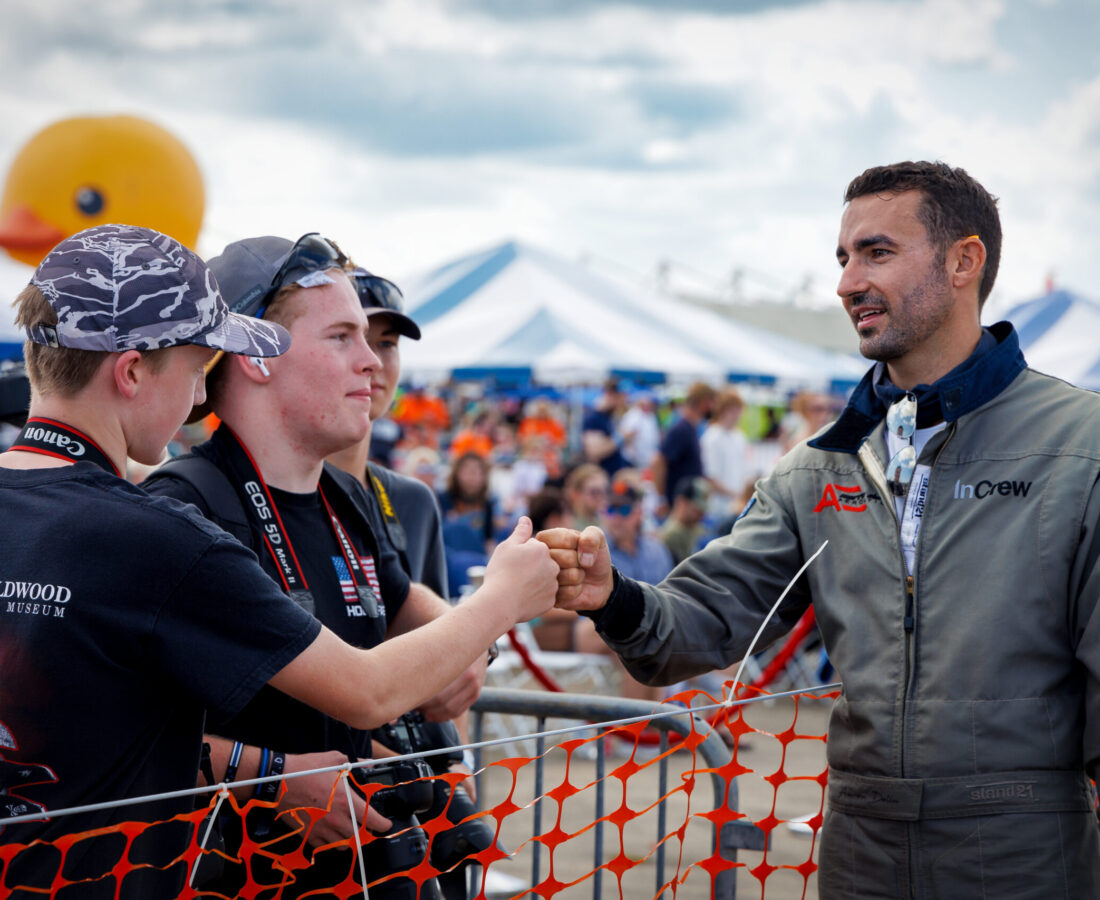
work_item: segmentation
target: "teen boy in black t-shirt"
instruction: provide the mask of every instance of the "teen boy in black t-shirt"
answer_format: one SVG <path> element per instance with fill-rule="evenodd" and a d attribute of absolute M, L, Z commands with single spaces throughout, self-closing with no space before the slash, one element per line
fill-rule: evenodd
<path fill-rule="evenodd" d="M 227 359 L 210 373 L 210 406 L 223 421 L 213 438 L 193 452 L 216 470 L 207 490 L 193 481 L 194 460 L 172 461 L 145 482 L 150 491 L 193 500 L 220 524 L 243 516 L 242 540 L 258 554 L 265 569 L 292 596 L 304 601 L 320 620 L 348 640 L 368 648 L 456 611 L 421 585 L 411 585 L 390 542 L 376 543 L 368 510 L 372 500 L 355 479 L 323 462 L 328 454 L 361 440 L 369 426 L 373 375 L 380 363 L 367 342 L 367 320 L 349 276 L 350 264 L 337 246 L 314 234 L 293 242 L 273 236 L 236 241 L 209 263 L 232 306 L 286 324 L 293 337 L 292 349 L 276 364 L 263 368 Z M 220 776 L 240 741 L 238 778 L 251 778 L 271 750 L 285 755 L 287 772 L 369 756 L 370 736 L 308 715 L 276 695 L 263 695 L 233 722 L 212 722 L 214 775 Z M 351 822 L 344 793 L 337 792 L 330 811 L 307 836 L 314 847 L 351 837 Z M 288 780 L 282 808 L 309 805 L 328 806 L 332 774 Z M 418 661 L 426 669 L 451 651 L 455 639 L 443 639 Z M 434 689 L 418 692 L 402 713 L 440 693 Z M 314 518 L 285 515 L 313 504 Z M 355 797 L 357 821 L 373 814 Z M 484 661 L 468 668 L 483 672 Z"/>
<path fill-rule="evenodd" d="M 363 510 L 348 497 L 348 480 L 325 471 L 314 492 L 290 492 L 265 484 L 285 541 L 309 591 L 305 608 L 346 642 L 365 649 L 379 645 L 385 638 L 388 624 L 400 612 L 411 584 L 394 553 L 380 554 Z M 231 720 L 212 714 L 208 719 L 208 730 L 214 734 L 226 734 L 249 745 L 297 755 L 330 749 L 356 759 L 371 757 L 370 732 L 354 730 L 268 687 Z M 220 516 L 210 501 L 194 484 L 175 475 L 180 464 L 169 464 L 142 483 L 147 492 L 191 503 L 222 528 L 236 534 L 245 545 L 257 553 L 262 568 L 274 582 L 281 583 L 277 557 L 269 551 L 259 528 L 253 536 L 246 506 L 235 493 L 243 479 L 234 476 L 231 460 L 240 455 L 240 445 L 228 426 L 221 427 L 209 441 L 193 450 L 194 455 L 218 468 L 216 490 L 235 504 L 241 523 Z M 360 584 L 355 583 L 352 566 L 334 529 L 326 503 L 330 505 L 359 564 Z M 332 775 L 322 776 L 331 785 Z M 226 503 L 222 495 L 215 500 Z"/>

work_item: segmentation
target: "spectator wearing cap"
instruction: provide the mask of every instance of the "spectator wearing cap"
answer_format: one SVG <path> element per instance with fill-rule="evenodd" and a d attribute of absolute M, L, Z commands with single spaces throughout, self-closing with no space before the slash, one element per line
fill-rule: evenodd
<path fill-rule="evenodd" d="M 120 477 L 128 456 L 143 464 L 156 462 L 192 407 L 205 401 L 204 366 L 218 350 L 258 372 L 250 358 L 269 366 L 290 344 L 284 327 L 231 313 L 209 268 L 191 251 L 159 232 L 124 225 L 102 225 L 69 237 L 47 255 L 17 300 L 17 320 L 29 336 L 25 351 L 32 392 L 28 423 L 10 450 L 0 455 L 1 508 L 7 531 L 3 574 L 37 592 L 36 603 L 8 603 L 0 614 L 0 720 L 4 726 L 4 788 L 0 817 L 38 813 L 37 821 L 2 823 L 5 843 L 30 844 L 133 820 L 162 820 L 190 810 L 190 798 L 167 799 L 43 819 L 42 811 L 104 803 L 187 788 L 196 782 L 205 716 L 232 719 L 270 682 L 276 689 L 360 729 L 380 726 L 409 705 L 410 692 L 432 694 L 453 681 L 510 622 L 540 613 L 552 603 L 556 566 L 530 543 L 515 543 L 495 589 L 483 596 L 458 649 L 420 670 L 418 653 L 431 657 L 448 620 L 386 653 L 364 652 L 342 642 L 282 592 L 241 545 L 189 507 L 150 495 Z M 140 860 L 127 856 L 121 868 L 116 834 L 82 840 L 64 850 L 65 879 L 99 879 L 114 897 L 176 896 L 187 867 L 156 868 L 180 857 L 189 839 L 186 829 L 168 827 L 142 834 Z M 4 888 L 9 891 L 50 889 L 59 853 L 37 844 L 5 865 Z M 336 666 L 347 678 L 329 677 Z"/>
<path fill-rule="evenodd" d="M 671 511 L 661 528 L 661 539 L 670 552 L 675 565 L 698 550 L 709 532 L 703 521 L 711 491 L 709 483 L 702 477 L 682 479 L 677 486 Z"/>
<path fill-rule="evenodd" d="M 314 233 L 292 241 L 271 235 L 234 241 L 209 263 L 231 305 L 258 318 L 283 323 L 294 339 L 286 355 L 266 366 L 223 359 L 209 375 L 211 405 L 222 421 L 212 438 L 188 456 L 172 460 L 148 479 L 149 490 L 190 503 L 253 550 L 271 579 L 333 632 L 384 660 L 402 652 L 408 683 L 384 686 L 396 708 L 383 722 L 426 702 L 440 708 L 452 696 L 474 700 L 462 684 L 482 679 L 487 649 L 493 642 L 451 618 L 458 612 L 422 584 L 412 582 L 385 535 L 371 497 L 356 478 L 324 462 L 328 455 L 363 442 L 369 428 L 373 377 L 384 369 L 368 340 L 369 320 L 351 279 L 364 276 L 334 242 Z M 230 719 L 212 715 L 207 723 L 215 778 L 231 771 L 239 779 L 258 777 L 272 758 L 280 758 L 289 774 L 373 756 L 369 729 L 347 729 L 275 692 L 264 692 Z M 363 799 L 336 792 L 328 814 L 311 827 L 305 840 L 317 848 L 353 837 L 352 818 L 360 823 L 367 814 Z M 297 887 L 330 888 L 344 880 L 353 867 L 354 855 L 347 845 L 316 854 L 313 867 L 296 877 Z M 328 804 L 332 777 L 317 773 L 288 780 L 284 794 L 264 798 L 280 800 L 284 808 Z M 427 687 L 420 671 L 436 667 L 435 656 L 459 654 L 447 680 Z M 245 874 L 228 865 L 212 890 L 231 895 Z M 269 825 L 276 833 L 289 828 L 285 819 Z M 345 672 L 333 661 L 327 676 Z"/>
<path fill-rule="evenodd" d="M 680 417 L 669 429 L 659 449 L 654 467 L 654 484 L 659 494 L 663 496 L 669 509 L 672 505 L 674 489 L 681 479 L 702 476 L 704 472 L 699 432 L 701 426 L 710 417 L 716 393 L 713 387 L 703 382 L 695 382 L 689 388 L 680 410 Z"/>
<path fill-rule="evenodd" d="M 607 501 L 604 520 L 613 562 L 620 572 L 631 573 L 630 577 L 650 583 L 658 583 L 673 569 L 673 560 L 668 550 L 661 541 L 643 532 L 643 494 L 627 480 L 620 478 L 613 481 Z"/>
<path fill-rule="evenodd" d="M 329 456 L 329 461 L 355 477 L 376 496 L 385 520 L 385 531 L 401 557 L 404 568 L 413 581 L 424 584 L 441 597 L 449 596 L 442 532 L 442 518 L 435 491 L 418 478 L 397 472 L 372 460 L 373 432 L 391 408 L 401 379 L 401 360 L 400 343 L 402 339 L 421 340 L 421 329 L 405 312 L 403 295 L 395 284 L 371 273 L 352 277 L 368 321 L 368 344 L 381 363 L 371 378 L 370 426 L 363 440 Z"/>
<path fill-rule="evenodd" d="M 208 268 L 195 254 L 169 237 L 145 228 L 106 224 L 77 233 L 50 250 L 16 301 L 16 322 L 27 334 L 24 352 L 31 389 L 29 419 L 0 462 L 5 534 L 4 577 L 21 581 L 33 602 L 6 603 L 0 615 L 0 818 L 187 788 L 195 783 L 204 705 L 223 711 L 239 702 L 225 694 L 223 676 L 230 678 L 242 701 L 259 690 L 270 674 L 307 649 L 318 630 L 290 604 L 277 601 L 270 619 L 280 634 L 248 632 L 246 614 L 276 592 L 236 544 L 221 537 L 185 509 L 153 501 L 122 479 L 129 457 L 144 465 L 157 463 L 192 403 L 204 396 L 203 365 L 218 349 L 269 357 L 286 351 L 290 338 L 280 326 L 246 321 L 230 313 Z M 47 841 L 131 819 L 156 820 L 189 810 L 186 800 L 157 802 L 0 826 L 7 844 Z M 20 895 L 19 887 L 47 889 L 61 866 L 40 846 L 6 864 L 3 887 Z M 77 842 L 63 857 L 69 879 L 100 878 L 113 867 L 119 852 L 95 837 Z M 123 895 L 175 895 L 182 883 L 178 872 L 151 870 L 107 883 Z M 153 865 L 164 865 L 185 848 L 187 835 L 162 830 L 148 836 L 144 852 Z M 249 595 L 238 616 L 220 617 L 217 609 L 237 588 Z"/>
<path fill-rule="evenodd" d="M 401 377 L 401 339 L 421 340 L 421 329 L 405 311 L 403 294 L 395 283 L 369 272 L 352 278 L 368 321 L 368 343 L 381 363 L 371 378 L 370 426 L 365 439 L 328 457 L 328 461 L 357 478 L 376 500 L 381 523 L 376 532 L 379 540 L 388 541 L 411 580 L 424 585 L 440 597 L 449 598 L 448 563 L 444 541 L 442 515 L 434 489 L 416 477 L 394 471 L 371 458 L 377 445 L 373 440 L 378 424 L 391 408 Z M 431 720 L 453 719 L 456 730 L 445 732 L 447 745 L 469 742 L 465 708 L 478 697 L 484 678 L 483 668 L 454 684 L 450 692 L 421 706 L 421 711 Z M 445 897 L 453 899 L 466 897 L 466 874 L 464 866 L 436 876 Z M 463 788 L 476 800 L 476 789 L 472 777 L 463 782 Z M 454 761 L 450 768 L 471 775 L 465 763 Z M 430 447 L 419 447 L 416 451 L 434 453 Z"/>

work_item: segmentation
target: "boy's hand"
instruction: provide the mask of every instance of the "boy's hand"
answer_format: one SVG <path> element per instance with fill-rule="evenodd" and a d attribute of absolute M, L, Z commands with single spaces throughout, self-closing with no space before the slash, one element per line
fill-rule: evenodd
<path fill-rule="evenodd" d="M 526 621 L 542 614 L 553 606 L 557 587 L 558 569 L 546 547 L 538 541 L 532 539 L 532 522 L 527 516 L 521 516 L 511 535 L 497 546 L 489 560 L 486 570 L 485 585 L 496 584 L 507 585 L 508 593 L 520 604 L 515 621 Z"/>

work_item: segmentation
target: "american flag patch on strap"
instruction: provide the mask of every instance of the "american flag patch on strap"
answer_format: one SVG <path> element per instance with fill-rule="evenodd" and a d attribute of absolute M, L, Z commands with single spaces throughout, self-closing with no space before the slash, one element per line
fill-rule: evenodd
<path fill-rule="evenodd" d="M 334 556 L 332 560 L 341 588 L 342 595 L 346 603 L 350 604 L 354 603 L 358 605 L 359 599 L 357 591 L 344 557 Z"/>
<path fill-rule="evenodd" d="M 370 556 L 359 556 L 360 565 L 375 596 L 381 600 L 382 597 L 374 559 Z"/>

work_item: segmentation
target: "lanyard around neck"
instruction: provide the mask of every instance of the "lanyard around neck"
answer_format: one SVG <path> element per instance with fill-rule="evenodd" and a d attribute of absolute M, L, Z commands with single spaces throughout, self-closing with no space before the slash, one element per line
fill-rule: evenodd
<path fill-rule="evenodd" d="M 275 563 L 285 590 L 291 594 L 310 590 L 308 584 L 271 493 L 250 453 L 238 436 L 222 423 L 232 440 L 228 441 L 230 463 L 249 501 L 245 503 L 246 513 L 260 529 L 268 552 Z M 369 586 L 357 554 L 335 512 L 319 485 L 318 490 L 328 518 L 348 568 L 353 585 L 357 588 L 363 585 Z"/>
<path fill-rule="evenodd" d="M 392 499 L 381 480 L 375 472 L 373 463 L 368 462 L 366 466 L 366 483 L 377 501 L 383 517 L 384 526 L 391 541 L 403 561 L 407 561 L 407 536 L 394 507 Z"/>
<path fill-rule="evenodd" d="M 88 461 L 121 478 L 121 473 L 105 453 L 90 437 L 76 429 L 55 420 L 38 417 L 28 419 L 10 449 L 34 453 L 71 462 Z"/>

